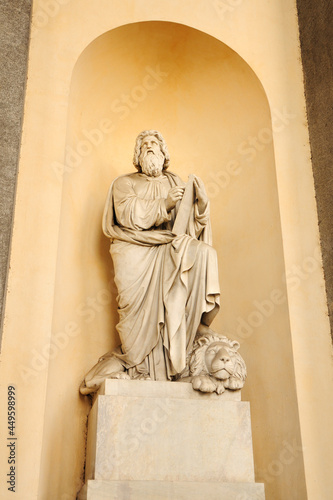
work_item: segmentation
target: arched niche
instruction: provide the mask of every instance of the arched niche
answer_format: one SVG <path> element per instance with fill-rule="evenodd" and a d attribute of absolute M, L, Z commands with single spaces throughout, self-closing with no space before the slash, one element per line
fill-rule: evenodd
<path fill-rule="evenodd" d="M 41 491 L 53 492 L 55 498 L 79 488 L 84 464 L 85 424 L 90 404 L 76 393 L 82 377 L 100 356 L 117 345 L 116 289 L 113 283 L 109 244 L 101 230 L 101 217 L 109 184 L 116 176 L 132 171 L 132 153 L 136 136 L 142 129 L 153 128 L 160 130 L 167 141 L 171 155 L 171 169 L 184 179 L 193 171 L 203 179 L 210 196 L 214 243 L 219 259 L 222 309 L 213 325 L 214 329 L 240 341 L 242 354 L 248 366 L 248 380 L 243 391 L 243 399 L 251 402 L 257 481 L 264 481 L 270 498 L 286 498 L 288 489 L 297 480 L 301 492 L 304 483 L 302 457 L 298 456 L 275 478 L 266 467 L 279 457 L 282 440 L 290 443 L 299 438 L 299 427 L 284 271 L 283 253 L 272 135 L 272 123 L 276 133 L 283 124 L 277 115 L 272 118 L 264 89 L 254 72 L 238 54 L 216 39 L 204 33 L 180 24 L 156 21 L 125 25 L 101 35 L 83 51 L 74 68 L 70 93 L 66 148 L 62 167 L 64 171 L 53 324 L 53 343 L 67 342 L 66 349 L 60 349 L 55 360 L 50 362 L 48 384 L 52 389 L 47 395 L 41 480 Z M 63 465 L 55 471 L 50 468 L 55 459 Z M 61 444 L 54 432 L 54 421 L 62 437 Z M 68 406 L 75 425 L 68 426 Z"/>

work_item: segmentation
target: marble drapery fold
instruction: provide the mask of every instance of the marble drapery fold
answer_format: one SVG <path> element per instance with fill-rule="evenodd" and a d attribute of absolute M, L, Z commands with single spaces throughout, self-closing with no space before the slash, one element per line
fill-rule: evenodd
<path fill-rule="evenodd" d="M 178 205 L 168 214 L 164 203 L 171 187 L 185 185 L 176 174 L 167 171 L 157 178 L 138 173 L 118 177 L 111 185 L 107 199 L 103 219 L 103 231 L 111 240 L 110 252 L 114 263 L 115 281 L 118 291 L 118 303 L 119 321 L 117 328 L 121 341 L 121 350 L 114 353 L 132 376 L 146 375 L 153 379 L 169 379 L 183 370 L 186 365 L 186 356 L 191 347 L 200 322 L 209 326 L 219 309 L 219 289 L 217 256 L 212 244 L 208 205 L 201 215 L 195 202 L 185 235 L 176 236 L 171 232 L 178 209 Z"/>

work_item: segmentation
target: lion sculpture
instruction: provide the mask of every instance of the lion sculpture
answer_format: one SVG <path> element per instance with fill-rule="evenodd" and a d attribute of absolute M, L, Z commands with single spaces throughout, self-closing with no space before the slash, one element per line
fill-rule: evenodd
<path fill-rule="evenodd" d="M 226 389 L 233 390 L 237 390 L 243 387 L 247 375 L 245 363 L 243 359 L 238 352 L 240 346 L 237 341 L 233 341 L 224 336 L 221 336 L 209 328 L 205 328 L 205 331 L 199 331 L 196 338 L 191 352 L 189 357 L 187 370 L 182 375 L 180 381 L 191 381 L 193 389 L 203 392 L 210 393 L 215 392 L 221 395 Z"/>
<path fill-rule="evenodd" d="M 224 336 L 219 335 L 208 327 L 200 324 L 196 338 L 191 351 L 187 359 L 187 367 L 181 374 L 173 379 L 182 382 L 191 382 L 193 389 L 201 392 L 222 394 L 226 389 L 233 390 L 237 390 L 243 387 L 247 373 L 244 361 L 238 352 L 239 344 L 237 341 L 233 341 Z M 89 372 L 86 376 L 80 387 L 81 394 L 86 395 L 97 391 L 104 380 L 108 378 L 125 379 L 131 378 L 122 364 L 120 360 L 115 357 L 113 352 L 109 352 L 100 358 L 98 362 Z"/>

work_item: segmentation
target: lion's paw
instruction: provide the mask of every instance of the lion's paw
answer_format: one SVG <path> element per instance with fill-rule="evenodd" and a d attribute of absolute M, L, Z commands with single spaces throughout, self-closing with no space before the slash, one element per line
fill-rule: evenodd
<path fill-rule="evenodd" d="M 244 384 L 244 381 L 241 380 L 234 377 L 230 377 L 226 382 L 226 387 L 230 390 L 237 390 L 242 388 Z"/>
<path fill-rule="evenodd" d="M 216 393 L 219 395 L 225 392 L 225 388 L 223 382 L 217 381 L 216 382 Z"/>
<path fill-rule="evenodd" d="M 192 380 L 192 385 L 193 389 L 203 392 L 210 393 L 214 392 L 216 390 L 216 386 L 212 380 L 208 377 L 204 376 L 194 376 Z"/>

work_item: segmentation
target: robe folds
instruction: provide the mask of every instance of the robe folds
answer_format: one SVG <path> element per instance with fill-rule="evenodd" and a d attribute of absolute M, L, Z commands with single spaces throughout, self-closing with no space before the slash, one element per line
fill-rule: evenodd
<path fill-rule="evenodd" d="M 111 241 L 110 252 L 114 263 L 115 281 L 118 291 L 117 297 L 119 318 L 117 328 L 121 342 L 121 349 L 114 353 L 132 376 L 146 375 L 153 379 L 166 380 L 182 372 L 186 366 L 186 357 L 191 347 L 200 322 L 209 326 L 219 309 L 219 288 L 217 256 L 211 245 L 211 231 L 209 217 L 209 203 L 203 213 L 199 213 L 197 202 L 193 206 L 185 235 L 176 236 L 171 232 L 180 203 L 169 214 L 165 209 L 165 200 L 171 187 L 184 185 L 180 178 L 173 173 L 165 171 L 162 176 L 155 178 L 139 172 L 119 177 L 111 184 L 107 199 L 103 219 L 103 232 Z"/>

